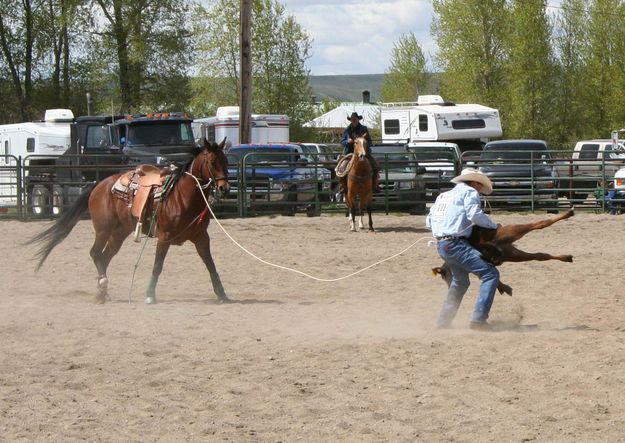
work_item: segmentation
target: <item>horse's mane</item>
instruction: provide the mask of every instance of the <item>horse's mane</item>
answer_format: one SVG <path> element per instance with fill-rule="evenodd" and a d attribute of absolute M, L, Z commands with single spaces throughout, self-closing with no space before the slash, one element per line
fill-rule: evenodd
<path fill-rule="evenodd" d="M 191 150 L 192 157 L 187 160 L 183 165 L 174 169 L 171 174 L 171 186 L 174 187 L 179 180 L 190 168 L 194 160 L 201 151 L 200 147 L 196 146 Z"/>

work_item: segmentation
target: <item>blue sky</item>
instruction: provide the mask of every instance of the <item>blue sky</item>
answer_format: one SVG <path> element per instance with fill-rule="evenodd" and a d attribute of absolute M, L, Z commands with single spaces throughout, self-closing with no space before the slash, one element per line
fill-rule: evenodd
<path fill-rule="evenodd" d="M 394 45 L 402 35 L 412 32 L 422 45 L 426 57 L 435 52 L 436 46 L 430 35 L 430 26 L 432 18 L 431 0 L 280 0 L 286 9 L 307 32 L 312 39 L 312 56 L 307 63 L 312 75 L 380 74 L 385 72 L 389 66 L 390 54 Z"/>
<path fill-rule="evenodd" d="M 312 39 L 312 56 L 306 64 L 312 75 L 380 74 L 385 72 L 389 66 L 392 48 L 402 35 L 412 32 L 421 44 L 428 61 L 428 65 L 432 68 L 432 57 L 436 52 L 436 44 L 429 33 L 433 15 L 431 0 L 278 0 L 306 31 Z M 557 13 L 562 0 L 550 0 L 548 10 L 551 15 Z"/>

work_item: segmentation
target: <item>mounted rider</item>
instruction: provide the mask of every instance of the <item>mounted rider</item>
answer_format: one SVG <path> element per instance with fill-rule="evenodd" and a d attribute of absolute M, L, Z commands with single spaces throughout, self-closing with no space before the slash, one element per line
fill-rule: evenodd
<path fill-rule="evenodd" d="M 354 152 L 354 140 L 358 137 L 364 136 L 367 142 L 367 152 L 366 157 L 369 161 L 373 170 L 372 179 L 372 184 L 374 192 L 379 191 L 378 187 L 380 167 L 375 159 L 371 154 L 371 148 L 372 140 L 368 128 L 360 123 L 363 117 L 356 112 L 353 112 L 350 117 L 346 118 L 351 122 L 344 131 L 342 136 L 341 143 L 343 147 L 343 156 Z M 347 176 L 339 178 L 339 193 L 344 194 L 347 188 Z"/>

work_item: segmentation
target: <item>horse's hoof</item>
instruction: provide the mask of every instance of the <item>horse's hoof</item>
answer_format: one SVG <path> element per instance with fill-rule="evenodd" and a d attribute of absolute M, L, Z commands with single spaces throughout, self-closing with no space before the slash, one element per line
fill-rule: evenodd
<path fill-rule="evenodd" d="M 226 296 L 222 296 L 224 297 L 219 297 L 217 301 L 218 304 L 224 304 L 233 303 L 231 302 L 233 301 Z"/>
<path fill-rule="evenodd" d="M 152 304 L 156 304 L 157 302 L 156 297 L 154 296 L 149 296 L 145 298 L 144 303 L 148 305 Z"/>
<path fill-rule="evenodd" d="M 93 302 L 95 304 L 105 304 L 107 299 L 107 296 L 104 294 L 99 294 L 94 297 Z"/>

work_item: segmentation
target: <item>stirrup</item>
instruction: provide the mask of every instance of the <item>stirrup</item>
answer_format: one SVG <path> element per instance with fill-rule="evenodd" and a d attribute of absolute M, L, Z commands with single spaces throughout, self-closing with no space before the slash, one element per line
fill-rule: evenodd
<path fill-rule="evenodd" d="M 141 234 L 142 222 L 140 221 L 138 221 L 135 229 L 133 241 L 139 243 Z"/>

